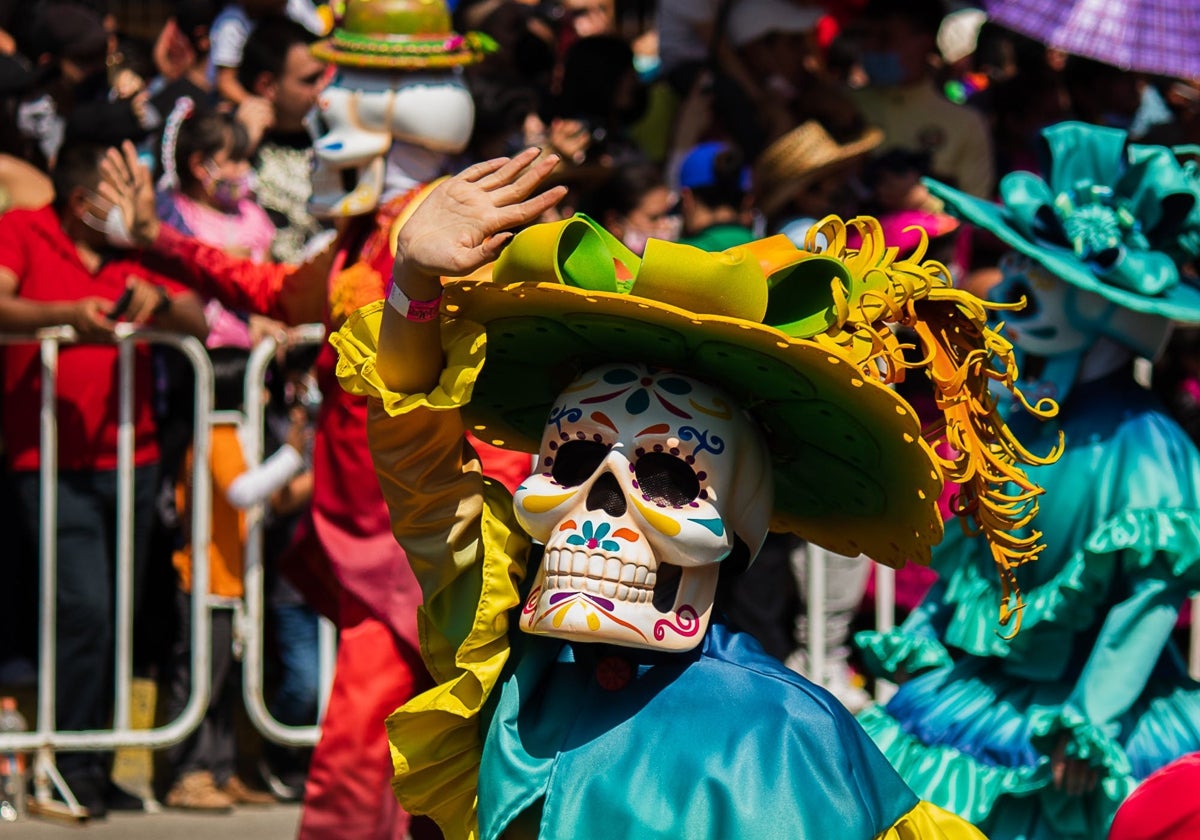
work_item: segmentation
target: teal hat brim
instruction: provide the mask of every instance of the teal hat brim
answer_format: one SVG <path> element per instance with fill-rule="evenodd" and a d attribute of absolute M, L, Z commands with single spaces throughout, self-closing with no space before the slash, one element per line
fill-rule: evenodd
<path fill-rule="evenodd" d="M 1005 208 L 1001 205 L 980 199 L 927 177 L 924 182 L 931 193 L 945 203 L 947 210 L 965 221 L 988 231 L 1014 250 L 1035 261 L 1048 271 L 1077 287 L 1096 294 L 1118 305 L 1136 312 L 1155 315 L 1182 323 L 1200 323 L 1200 290 L 1183 282 L 1177 283 L 1158 295 L 1148 296 L 1102 282 L 1088 266 L 1069 249 L 1028 239 L 1011 224 Z"/>

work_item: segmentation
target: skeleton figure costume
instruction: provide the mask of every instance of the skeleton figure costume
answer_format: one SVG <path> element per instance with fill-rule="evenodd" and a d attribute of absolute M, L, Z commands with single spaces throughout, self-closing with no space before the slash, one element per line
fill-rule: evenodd
<path fill-rule="evenodd" d="M 848 252 L 845 224 L 831 217 L 818 230 L 831 246 L 818 256 L 778 236 L 715 254 L 653 239 L 640 259 L 584 216 L 518 232 L 486 279 L 446 280 L 442 305 L 443 373 L 430 393 L 402 394 L 387 389 L 375 360 L 383 302 L 360 309 L 334 338 L 343 387 L 369 397 L 369 435 L 384 496 L 426 598 L 419 616 L 423 655 L 438 685 L 397 710 L 388 721 L 396 769 L 395 789 L 405 809 L 433 816 L 448 837 L 657 837 L 978 838 L 973 827 L 913 796 L 837 701 L 722 623 L 717 604 L 720 578 L 751 562 L 769 529 L 790 530 L 842 554 L 863 553 L 890 564 L 922 559 L 942 534 L 936 503 L 944 474 L 962 479 L 1005 575 L 1036 548 L 1009 537 L 1008 529 L 1034 515 L 1036 489 L 1026 483 L 1015 497 L 988 479 L 1000 473 L 1022 481 L 1019 463 L 1028 458 L 996 416 L 988 381 L 1013 387 L 1007 344 L 985 325 L 980 301 L 950 287 L 940 267 L 921 258 L 896 263 L 872 219 L 855 220 L 865 245 Z M 886 321 L 914 325 L 961 457 L 945 462 L 922 440 L 916 414 L 884 384 L 903 375 L 903 356 Z M 489 442 L 539 455 L 534 472 L 513 495 L 481 476 L 473 452 L 461 444 L 463 427 Z"/>
<path fill-rule="evenodd" d="M 1191 680 L 1170 637 L 1181 605 L 1200 584 L 1200 456 L 1186 435 L 1133 376 L 1132 356 L 1155 357 L 1173 321 L 1200 322 L 1200 294 L 1184 270 L 1200 251 L 1200 206 L 1195 171 L 1167 148 L 1127 144 L 1125 132 L 1066 122 L 1044 130 L 1045 180 L 1025 171 L 1007 175 L 1000 187 L 1003 205 L 986 204 L 935 182 L 929 187 L 957 215 L 994 233 L 1015 251 L 1002 261 L 1004 280 L 990 292 L 993 299 L 1028 304 L 1005 314 L 1023 369 L 1041 366 L 1033 381 L 1022 375 L 1023 390 L 1059 400 L 1060 414 L 1021 435 L 1035 452 L 1065 436 L 1065 451 L 1056 463 L 1032 467 L 1029 474 L 1047 493 L 1039 520 L 1046 548 L 1037 561 L 1021 571 L 1027 598 L 1021 633 L 1012 639 L 993 633 L 988 608 L 995 594 L 984 544 L 952 528 L 933 556 L 940 579 L 903 626 L 889 633 L 859 634 L 868 660 L 879 673 L 917 673 L 884 708 L 867 709 L 859 719 L 917 794 L 973 821 L 995 840 L 1081 840 L 1105 837 L 1115 810 L 1139 781 L 1182 754 L 1200 750 L 1200 686 Z M 1055 751 L 1090 766 L 1099 778 L 1094 789 L 1074 796 L 1054 783 L 1051 757 Z"/>

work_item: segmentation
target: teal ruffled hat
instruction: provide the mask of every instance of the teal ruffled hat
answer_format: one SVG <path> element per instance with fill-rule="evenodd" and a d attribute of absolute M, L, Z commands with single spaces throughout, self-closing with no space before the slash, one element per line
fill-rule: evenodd
<path fill-rule="evenodd" d="M 1185 267 L 1200 255 L 1200 176 L 1194 161 L 1183 162 L 1180 156 L 1200 154 L 1198 147 L 1171 148 L 1129 143 L 1126 131 L 1068 121 L 1043 129 L 1043 177 L 1024 171 L 1008 173 L 999 184 L 1000 204 L 985 201 L 928 178 L 925 184 L 955 215 L 994 234 L 1009 247 L 1033 260 L 1061 279 L 1125 308 L 1178 321 L 1200 323 L 1200 280 Z"/>

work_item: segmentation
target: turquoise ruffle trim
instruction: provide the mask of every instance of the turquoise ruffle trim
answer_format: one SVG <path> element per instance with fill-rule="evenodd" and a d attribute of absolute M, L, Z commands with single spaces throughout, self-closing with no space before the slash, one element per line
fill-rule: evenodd
<path fill-rule="evenodd" d="M 887 631 L 863 631 L 855 634 L 855 644 L 859 648 L 864 665 L 869 673 L 877 677 L 893 678 L 899 671 L 910 676 L 931 668 L 949 666 L 953 662 L 945 647 L 935 639 L 905 633 L 901 628 L 893 628 Z"/>
<path fill-rule="evenodd" d="M 1031 794 L 1052 781 L 1048 763 L 1019 768 L 985 765 L 950 747 L 925 745 L 907 732 L 880 706 L 873 706 L 858 715 L 857 719 L 872 739 L 917 795 L 978 825 L 986 819 L 1002 795 L 1018 797 Z"/>
<path fill-rule="evenodd" d="M 882 707 L 874 706 L 860 714 L 857 719 L 908 784 L 919 797 L 965 818 L 993 837 L 1022 837 L 1031 840 L 1093 840 L 1104 836 L 1118 807 L 1137 785 L 1131 776 L 1115 772 L 1102 774 L 1096 789 L 1087 796 L 1070 796 L 1054 787 L 1052 771 L 1048 757 L 1031 766 L 1013 767 L 985 764 L 950 747 L 924 744 L 901 727 Z M 1031 825 L 1036 827 L 1032 834 L 1027 833 Z"/>
<path fill-rule="evenodd" d="M 1049 624 L 1078 629 L 1094 622 L 1096 609 L 1107 597 L 1108 587 L 1120 568 L 1125 577 L 1151 576 L 1175 580 L 1190 589 L 1200 589 L 1200 510 L 1191 509 L 1126 510 L 1100 524 L 1055 576 L 1041 585 L 1025 591 L 1021 636 L 1037 625 Z M 1012 645 L 997 632 L 996 607 L 1000 587 L 995 577 L 981 572 L 980 564 L 957 553 L 955 557 L 935 556 L 935 568 L 947 578 L 944 600 L 954 611 L 945 633 L 946 644 L 978 656 L 1007 657 Z M 959 544 L 962 552 L 982 551 L 975 540 L 967 540 Z"/>
<path fill-rule="evenodd" d="M 1130 761 L 1123 748 L 1099 727 L 1071 709 L 1065 707 L 1058 714 L 1048 715 L 1041 719 L 1033 719 L 1030 742 L 1042 752 L 1048 755 L 1053 753 L 1064 734 L 1068 739 L 1065 752 L 1067 757 L 1080 760 L 1109 775 L 1127 776 L 1131 774 Z"/>

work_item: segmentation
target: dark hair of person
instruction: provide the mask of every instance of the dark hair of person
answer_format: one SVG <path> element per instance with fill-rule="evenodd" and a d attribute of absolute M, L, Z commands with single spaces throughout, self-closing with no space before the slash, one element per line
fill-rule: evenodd
<path fill-rule="evenodd" d="M 250 353 L 247 349 L 236 347 L 217 347 L 209 350 L 214 376 L 214 409 L 218 411 L 235 411 L 240 409 L 244 402 L 245 377 Z"/>
<path fill-rule="evenodd" d="M 97 190 L 101 179 L 99 164 L 106 151 L 104 146 L 84 141 L 68 143 L 59 151 L 51 177 L 54 193 L 53 208 L 60 213 L 66 206 L 73 191 L 81 187 L 93 191 Z"/>
<path fill-rule="evenodd" d="M 866 19 L 898 19 L 904 21 L 915 31 L 936 39 L 940 25 L 946 14 L 946 7 L 942 0 L 869 0 L 861 15 Z"/>
<path fill-rule="evenodd" d="M 238 81 L 248 91 L 252 91 L 256 81 L 264 72 L 276 78 L 282 75 L 290 50 L 297 45 L 307 46 L 315 41 L 316 37 L 301 25 L 284 16 L 268 16 L 255 25 L 244 45 L 242 59 L 237 74 Z"/>
<path fill-rule="evenodd" d="M 187 38 L 193 48 L 197 48 L 196 35 L 197 30 L 209 30 L 217 14 L 217 5 L 211 0 L 177 0 L 174 15 L 177 25 L 183 36 Z"/>
<path fill-rule="evenodd" d="M 188 163 L 194 154 L 199 154 L 202 160 L 207 160 L 223 150 L 227 151 L 230 160 L 237 162 L 247 160 L 250 153 L 251 143 L 244 126 L 230 115 L 213 112 L 201 112 L 183 121 L 179 128 L 175 151 L 175 168 L 180 187 L 187 188 L 195 184 L 196 179 Z"/>
<path fill-rule="evenodd" d="M 713 160 L 714 184 L 689 188 L 693 196 L 701 203 L 709 208 L 726 207 L 741 208 L 745 197 L 744 180 L 745 158 L 737 147 L 729 146 L 718 153 Z"/>
<path fill-rule="evenodd" d="M 572 44 L 564 57 L 560 92 L 552 105 L 556 116 L 590 120 L 598 124 L 615 128 L 614 121 L 626 126 L 637 121 L 645 107 L 645 97 L 640 85 L 636 85 L 633 101 L 626 103 L 617 102 L 622 86 L 630 78 L 636 79 L 632 50 L 624 39 L 613 35 L 597 35 L 579 39 Z"/>
<path fill-rule="evenodd" d="M 606 181 L 594 191 L 584 196 L 580 204 L 580 210 L 602 224 L 607 214 L 614 213 L 620 216 L 626 216 L 636 208 L 647 193 L 656 188 L 666 186 L 660 167 L 652 163 L 641 161 L 614 168 Z"/>

